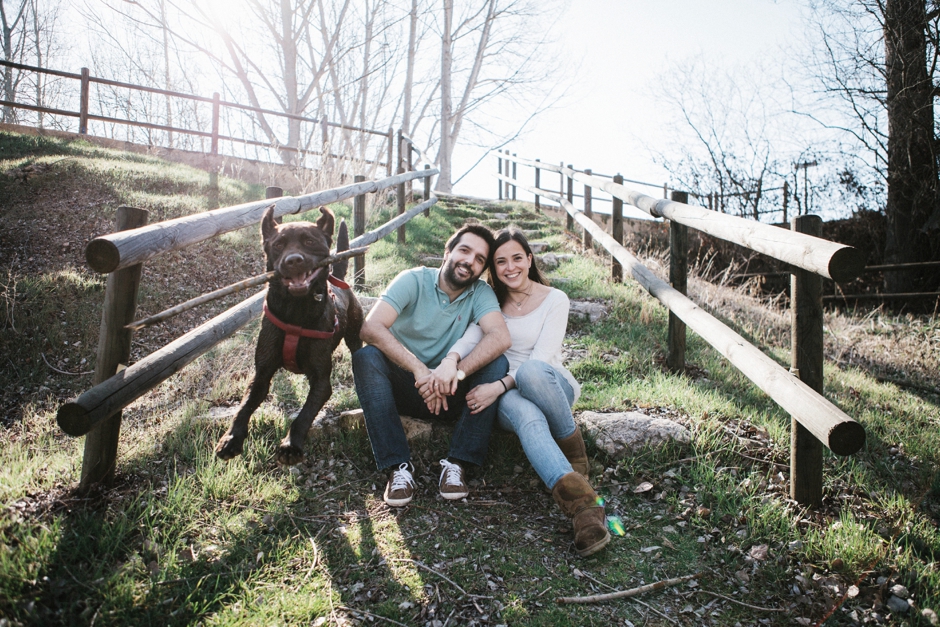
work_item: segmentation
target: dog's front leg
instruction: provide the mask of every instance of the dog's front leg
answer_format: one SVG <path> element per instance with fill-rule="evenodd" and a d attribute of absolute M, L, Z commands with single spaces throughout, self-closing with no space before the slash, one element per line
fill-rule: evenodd
<path fill-rule="evenodd" d="M 314 378 L 307 378 L 316 382 L 311 384 L 307 399 L 292 424 L 287 435 L 280 444 L 276 456 L 276 462 L 282 466 L 290 466 L 300 463 L 304 458 L 304 452 L 303 448 L 307 434 L 317 414 L 331 396 L 332 390 L 330 380 L 330 372 L 320 373 Z"/>
<path fill-rule="evenodd" d="M 244 441 L 247 436 L 250 417 L 266 398 L 274 375 L 280 367 L 281 359 L 277 349 L 277 334 L 263 324 L 255 354 L 255 375 L 235 417 L 227 433 L 220 438 L 215 449 L 217 457 L 227 460 L 242 454 Z"/>

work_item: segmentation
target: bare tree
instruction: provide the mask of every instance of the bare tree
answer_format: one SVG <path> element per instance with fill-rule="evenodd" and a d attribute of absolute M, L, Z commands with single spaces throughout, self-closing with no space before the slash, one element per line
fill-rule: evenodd
<path fill-rule="evenodd" d="M 873 168 L 884 182 L 887 191 L 884 208 L 887 224 L 884 261 L 891 263 L 923 261 L 940 258 L 940 245 L 930 231 L 940 226 L 937 154 L 933 100 L 937 92 L 936 75 L 940 37 L 940 8 L 934 0 L 820 0 L 811 4 L 819 42 L 812 72 L 821 88 L 820 106 L 808 113 L 829 128 L 839 129 L 873 154 Z M 890 272 L 885 274 L 885 286 L 890 292 L 911 290 L 917 278 L 912 273 Z"/>

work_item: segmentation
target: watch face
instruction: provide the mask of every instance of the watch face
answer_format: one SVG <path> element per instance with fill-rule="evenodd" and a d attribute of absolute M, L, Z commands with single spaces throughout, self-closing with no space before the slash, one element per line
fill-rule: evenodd
<path fill-rule="evenodd" d="M 457 378 L 460 382 L 464 380 L 466 375 L 464 371 L 458 369 L 457 372 Z"/>

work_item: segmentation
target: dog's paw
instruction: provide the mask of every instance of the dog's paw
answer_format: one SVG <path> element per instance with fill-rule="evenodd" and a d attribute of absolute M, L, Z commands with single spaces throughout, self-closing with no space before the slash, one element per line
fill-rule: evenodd
<path fill-rule="evenodd" d="M 244 437 L 237 436 L 227 432 L 219 441 L 216 446 L 215 451 L 217 457 L 224 460 L 228 460 L 242 454 L 243 450 Z"/>
<path fill-rule="evenodd" d="M 304 459 L 304 452 L 298 447 L 282 442 L 280 445 L 276 454 L 275 460 L 278 465 L 284 467 L 289 467 L 301 463 Z"/>

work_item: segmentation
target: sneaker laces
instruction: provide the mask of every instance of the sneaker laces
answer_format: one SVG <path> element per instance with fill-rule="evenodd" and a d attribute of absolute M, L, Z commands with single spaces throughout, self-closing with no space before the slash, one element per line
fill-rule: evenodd
<path fill-rule="evenodd" d="M 457 463 L 452 463 L 445 459 L 441 459 L 440 463 L 442 467 L 442 480 L 445 485 L 449 485 L 460 486 L 462 483 L 462 469 Z"/>
<path fill-rule="evenodd" d="M 391 479 L 391 491 L 402 489 L 409 487 L 415 487 L 415 483 L 412 474 L 409 469 L 409 465 L 407 462 L 401 464 L 398 470 L 393 471 Z"/>

